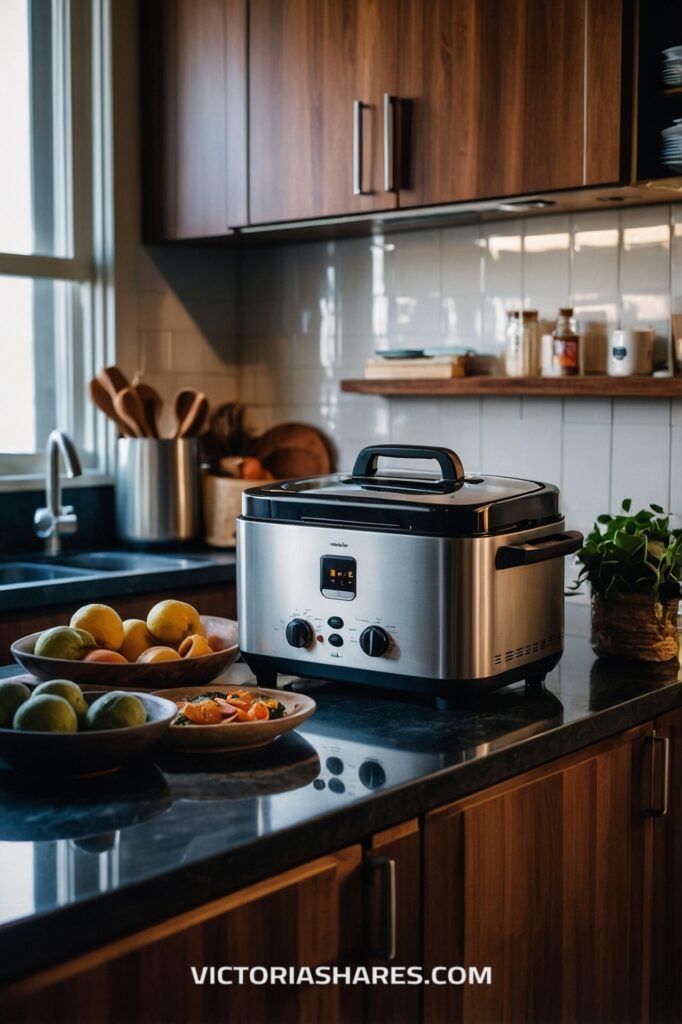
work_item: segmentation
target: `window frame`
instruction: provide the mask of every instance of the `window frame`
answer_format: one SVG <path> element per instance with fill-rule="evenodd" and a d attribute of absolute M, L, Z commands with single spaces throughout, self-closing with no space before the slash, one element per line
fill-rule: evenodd
<path fill-rule="evenodd" d="M 77 440 L 85 469 L 79 485 L 111 481 L 113 444 L 103 417 L 97 416 L 93 405 L 86 400 L 85 385 L 97 367 L 115 361 L 113 270 L 113 208 L 111 114 L 111 0 L 51 0 L 53 116 L 61 129 L 55 133 L 53 166 L 62 178 L 52 190 L 62 197 L 63 220 L 58 230 L 65 255 L 22 254 L 0 251 L 0 274 L 48 282 L 65 282 L 81 286 L 63 290 L 69 298 L 59 311 L 60 328 L 54 332 L 54 342 L 67 372 L 59 382 L 55 424 Z M 0 492 L 42 486 L 45 470 L 45 453 L 0 453 Z M 36 137 L 41 131 L 34 119 L 31 143 L 33 159 L 36 155 Z"/>

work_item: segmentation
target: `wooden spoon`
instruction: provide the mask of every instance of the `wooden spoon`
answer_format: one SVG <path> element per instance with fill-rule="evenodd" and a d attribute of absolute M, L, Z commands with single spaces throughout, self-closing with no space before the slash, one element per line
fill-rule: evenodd
<path fill-rule="evenodd" d="M 92 401 L 107 417 L 113 421 L 122 435 L 126 437 L 133 436 L 127 423 L 122 420 L 115 409 L 111 396 L 98 379 L 94 378 L 89 383 L 89 394 Z"/>
<path fill-rule="evenodd" d="M 174 400 L 174 410 L 177 422 L 174 437 L 179 437 L 179 429 L 193 405 L 197 397 L 198 393 L 195 388 L 183 388 L 176 393 Z"/>
<path fill-rule="evenodd" d="M 163 404 L 163 400 L 155 388 L 148 384 L 141 382 L 134 386 L 133 389 L 137 394 L 140 399 L 143 408 L 145 419 L 146 432 L 148 436 L 157 438 L 159 437 L 158 424 L 158 418 Z"/>
<path fill-rule="evenodd" d="M 119 417 L 127 426 L 131 436 L 141 438 L 147 436 L 145 428 L 145 415 L 141 400 L 133 388 L 127 387 L 118 392 L 114 399 L 114 407 Z"/>
<path fill-rule="evenodd" d="M 115 365 L 110 367 L 105 367 L 99 370 L 97 374 L 97 379 L 110 395 L 113 401 L 117 393 L 130 386 L 126 377 L 118 367 Z"/>
<path fill-rule="evenodd" d="M 209 402 L 206 396 L 200 392 L 196 392 L 194 401 L 187 412 L 183 420 L 178 422 L 178 426 L 174 436 L 177 438 L 184 438 L 195 437 L 199 435 L 205 426 L 210 410 Z"/>

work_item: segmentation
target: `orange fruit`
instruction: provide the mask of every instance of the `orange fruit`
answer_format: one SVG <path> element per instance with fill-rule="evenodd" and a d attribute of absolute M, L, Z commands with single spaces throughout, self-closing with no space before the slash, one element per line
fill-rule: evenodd
<path fill-rule="evenodd" d="M 82 660 L 86 662 L 111 663 L 115 663 L 128 664 L 127 660 L 124 656 L 117 652 L 106 649 L 95 649 L 86 654 Z"/>

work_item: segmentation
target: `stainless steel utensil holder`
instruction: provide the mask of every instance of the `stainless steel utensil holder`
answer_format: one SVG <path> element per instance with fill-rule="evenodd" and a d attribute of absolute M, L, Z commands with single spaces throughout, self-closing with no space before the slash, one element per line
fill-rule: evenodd
<path fill-rule="evenodd" d="M 200 529 L 199 479 L 197 442 L 195 438 L 174 439 L 122 438 L 118 442 L 116 481 L 116 521 L 119 539 L 138 545 L 153 545 L 187 541 L 196 537 Z"/>

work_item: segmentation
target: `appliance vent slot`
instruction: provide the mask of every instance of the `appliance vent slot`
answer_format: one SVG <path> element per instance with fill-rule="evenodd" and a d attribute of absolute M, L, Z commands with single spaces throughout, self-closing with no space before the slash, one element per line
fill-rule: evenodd
<path fill-rule="evenodd" d="M 562 635 L 561 631 L 557 631 L 545 637 L 527 644 L 514 650 L 509 650 L 503 653 L 498 653 L 494 654 L 493 659 L 494 665 L 499 666 L 519 659 L 524 658 L 543 650 L 553 647 L 562 642 Z"/>

